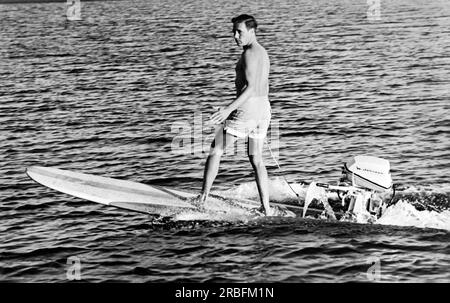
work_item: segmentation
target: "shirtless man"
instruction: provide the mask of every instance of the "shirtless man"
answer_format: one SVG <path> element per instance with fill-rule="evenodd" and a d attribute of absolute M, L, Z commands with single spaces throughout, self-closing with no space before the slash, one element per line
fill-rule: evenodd
<path fill-rule="evenodd" d="M 200 194 L 195 200 L 201 207 L 205 202 L 218 172 L 221 156 L 228 146 L 232 146 L 238 138 L 248 138 L 248 148 L 247 153 L 255 175 L 262 206 L 261 210 L 267 215 L 271 215 L 272 211 L 269 206 L 268 177 L 262 156 L 264 142 L 271 117 L 271 109 L 268 97 L 269 88 L 268 81 L 270 64 L 267 52 L 257 41 L 255 33 L 257 26 L 256 20 L 250 15 L 241 15 L 232 19 L 234 38 L 238 46 L 243 47 L 243 52 L 236 66 L 236 77 L 235 82 L 237 97 L 234 101 L 211 116 L 211 121 L 216 124 L 223 124 L 217 133 L 211 145 L 211 150 L 206 162 L 202 190 Z"/>

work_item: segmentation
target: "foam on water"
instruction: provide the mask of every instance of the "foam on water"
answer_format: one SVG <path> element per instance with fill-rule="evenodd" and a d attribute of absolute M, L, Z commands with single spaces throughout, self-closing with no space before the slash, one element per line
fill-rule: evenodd
<path fill-rule="evenodd" d="M 438 185 L 431 184 L 427 185 L 420 185 L 422 186 L 417 185 L 413 185 L 406 187 L 402 190 L 402 192 L 407 193 L 428 193 L 445 194 L 449 194 L 450 192 L 450 184 L 442 184 Z"/>
<path fill-rule="evenodd" d="M 433 228 L 450 230 L 450 210 L 445 210 L 441 212 L 424 210 L 420 211 L 415 208 L 412 204 L 404 200 L 400 200 L 395 204 L 387 208 L 385 212 L 380 219 L 376 220 L 378 224 L 404 226 L 413 226 L 423 228 Z"/>

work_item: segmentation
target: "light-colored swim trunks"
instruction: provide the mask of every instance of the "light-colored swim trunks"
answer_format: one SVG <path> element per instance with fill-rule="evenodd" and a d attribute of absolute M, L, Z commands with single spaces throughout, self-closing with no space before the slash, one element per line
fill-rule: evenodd
<path fill-rule="evenodd" d="M 246 137 L 258 139 L 263 139 L 266 137 L 270 122 L 271 116 L 271 108 L 269 100 L 267 96 L 260 96 L 258 97 L 251 97 L 246 102 L 233 112 L 230 115 L 225 122 L 224 130 L 228 133 L 237 137 L 245 138 Z"/>

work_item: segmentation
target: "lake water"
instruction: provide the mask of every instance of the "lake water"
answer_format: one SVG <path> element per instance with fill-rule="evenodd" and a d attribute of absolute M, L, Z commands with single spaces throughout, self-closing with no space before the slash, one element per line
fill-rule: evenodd
<path fill-rule="evenodd" d="M 81 2 L 81 21 L 67 22 L 65 3 L 0 4 L 0 281 L 66 282 L 67 260 L 80 260 L 82 280 L 90 282 L 118 281 L 137 282 L 145 281 L 312 282 L 377 281 L 444 282 L 450 281 L 450 117 L 450 3 L 446 1 L 382 0 L 379 12 L 364 1 L 287 0 L 223 1 L 141 1 Z M 154 221 L 147 216 L 94 204 L 46 189 L 30 180 L 25 173 L 25 168 L 33 165 L 52 166 L 89 173 L 194 191 L 200 189 L 205 159 L 213 129 L 206 121 L 215 109 L 232 101 L 234 96 L 234 67 L 241 52 L 232 39 L 230 18 L 242 13 L 252 13 L 259 21 L 258 40 L 267 50 L 271 60 L 270 94 L 273 121 L 269 139 L 282 169 L 280 173 L 266 148 L 264 155 L 269 174 L 271 201 L 288 202 L 295 200 L 281 176 L 292 182 L 294 189 L 300 189 L 302 180 L 338 181 L 341 164 L 356 155 L 372 155 L 388 159 L 391 164 L 393 181 L 405 189 L 402 195 L 376 225 L 366 225 L 297 218 L 265 219 L 256 223 L 207 221 Z M 225 155 L 213 191 L 237 197 L 258 199 L 251 168 L 244 152 Z M 378 275 L 369 275 L 373 264 L 378 266 Z"/>

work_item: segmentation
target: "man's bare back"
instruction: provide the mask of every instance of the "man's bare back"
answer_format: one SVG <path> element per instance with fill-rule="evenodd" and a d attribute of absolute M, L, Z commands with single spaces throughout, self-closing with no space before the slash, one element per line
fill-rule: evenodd
<path fill-rule="evenodd" d="M 249 47 L 245 49 L 236 65 L 236 76 L 235 80 L 236 94 L 238 98 L 243 91 L 244 91 L 248 83 L 245 74 L 246 62 L 251 58 L 250 60 L 256 61 L 256 69 L 252 72 L 256 75 L 255 84 L 255 89 L 254 96 L 267 96 L 269 91 L 269 85 L 268 81 L 270 66 L 270 61 L 267 53 L 265 49 L 258 43 L 256 42 Z"/>

